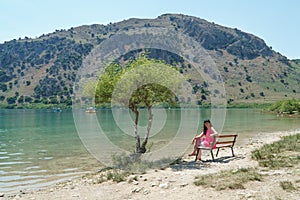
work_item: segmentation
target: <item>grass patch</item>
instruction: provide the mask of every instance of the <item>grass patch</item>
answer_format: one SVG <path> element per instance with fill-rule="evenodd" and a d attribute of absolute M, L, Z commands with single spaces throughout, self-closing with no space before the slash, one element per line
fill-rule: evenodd
<path fill-rule="evenodd" d="M 111 181 L 119 183 L 119 182 L 126 181 L 127 177 L 130 174 L 127 172 L 125 172 L 121 170 L 113 169 L 108 169 L 107 171 L 103 171 L 93 175 L 91 177 L 87 177 L 87 178 L 91 178 L 93 179 L 92 183 L 94 184 L 98 184 L 111 180 Z"/>
<path fill-rule="evenodd" d="M 115 155 L 112 157 L 113 163 L 113 167 L 107 167 L 102 169 L 98 171 L 98 174 L 97 174 L 92 177 L 93 179 L 93 183 L 95 184 L 99 184 L 110 180 L 114 182 L 119 182 L 126 181 L 129 175 L 138 174 L 142 174 L 146 173 L 147 170 L 152 169 L 164 169 L 169 166 L 172 165 L 177 164 L 181 159 L 182 158 L 176 159 L 168 158 L 159 160 L 154 162 L 144 161 L 141 159 L 141 155 L 136 154 L 128 155 L 123 154 L 119 155 Z M 129 182 L 134 180 L 136 179 L 131 179 L 133 180 L 129 180 Z"/>
<path fill-rule="evenodd" d="M 107 179 L 110 180 L 111 180 L 118 183 L 126 180 L 126 178 L 128 175 L 128 173 L 127 172 L 123 172 L 113 171 L 114 172 L 109 172 L 107 175 Z"/>
<path fill-rule="evenodd" d="M 267 144 L 265 145 L 260 149 L 256 150 L 252 152 L 252 159 L 256 160 L 259 162 L 259 166 L 263 167 L 267 167 L 271 169 L 276 169 L 284 167 L 292 167 L 299 163 L 300 159 L 300 135 L 299 133 L 294 135 L 284 137 L 279 141 L 271 144 Z"/>
<path fill-rule="evenodd" d="M 175 164 L 176 164 L 182 159 L 180 158 L 176 158 L 178 159 L 172 158 L 167 158 L 158 160 L 153 162 L 149 161 L 142 160 L 142 155 L 136 154 L 128 155 L 123 154 L 119 155 L 115 155 L 112 157 L 114 168 L 120 169 L 130 173 L 145 173 L 147 170 L 152 169 L 164 169 L 169 166 Z"/>
<path fill-rule="evenodd" d="M 250 181 L 262 181 L 262 175 L 258 173 L 257 173 L 255 169 L 241 168 L 242 169 L 227 171 L 223 171 L 217 174 L 208 175 L 200 176 L 195 177 L 195 179 L 194 183 L 196 186 L 211 187 L 217 189 L 215 190 L 236 189 L 245 189 L 244 184 Z"/>
<path fill-rule="evenodd" d="M 282 181 L 280 182 L 280 186 L 281 186 L 283 190 L 290 191 L 296 190 L 296 189 L 293 184 L 292 182 L 288 181 Z"/>

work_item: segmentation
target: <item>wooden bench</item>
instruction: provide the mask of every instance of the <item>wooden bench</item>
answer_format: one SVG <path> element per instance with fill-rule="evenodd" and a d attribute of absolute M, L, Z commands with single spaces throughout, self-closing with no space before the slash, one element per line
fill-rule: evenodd
<path fill-rule="evenodd" d="M 216 157 L 217 157 L 220 149 L 225 148 L 231 148 L 232 155 L 234 158 L 234 153 L 233 148 L 236 140 L 237 134 L 223 134 L 221 135 L 215 136 L 216 138 L 216 142 L 212 144 L 212 147 L 205 147 L 199 146 L 197 149 L 197 151 L 195 160 L 196 162 L 199 152 L 199 150 L 210 150 L 213 162 L 214 160 L 213 149 L 217 149 Z"/>

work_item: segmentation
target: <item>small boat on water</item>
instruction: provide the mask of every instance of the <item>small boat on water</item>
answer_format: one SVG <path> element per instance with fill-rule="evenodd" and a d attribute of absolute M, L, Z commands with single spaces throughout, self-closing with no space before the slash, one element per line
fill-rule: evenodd
<path fill-rule="evenodd" d="M 58 113 L 62 112 L 62 109 L 60 108 L 53 108 L 53 112 L 58 112 Z"/>
<path fill-rule="evenodd" d="M 88 108 L 87 108 L 85 112 L 88 113 L 96 113 L 96 108 L 94 107 L 90 107 Z"/>

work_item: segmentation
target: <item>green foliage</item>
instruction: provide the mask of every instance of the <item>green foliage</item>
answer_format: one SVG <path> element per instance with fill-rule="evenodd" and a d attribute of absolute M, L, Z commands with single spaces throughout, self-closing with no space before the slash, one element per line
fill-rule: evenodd
<path fill-rule="evenodd" d="M 112 63 L 106 67 L 104 72 L 101 76 L 96 87 L 95 102 L 96 104 L 111 103 L 111 100 L 112 94 L 117 82 L 120 78 L 124 70 L 118 64 L 114 63 Z M 89 89 L 92 86 L 88 85 L 92 83 L 87 83 L 89 84 L 85 86 L 84 91 L 86 91 L 87 94 Z"/>
<path fill-rule="evenodd" d="M 250 77 L 247 73 L 246 78 L 246 79 L 248 82 L 252 82 L 251 75 Z"/>
<path fill-rule="evenodd" d="M 223 66 L 223 68 L 226 73 L 229 72 L 228 69 L 229 68 L 225 66 L 224 68 Z"/>
<path fill-rule="evenodd" d="M 24 96 L 20 96 L 17 101 L 19 102 L 17 103 L 24 103 Z"/>
<path fill-rule="evenodd" d="M 8 76 L 5 71 L 4 71 L 0 69 L 0 78 L 1 82 L 6 82 L 11 80 L 11 77 Z"/>
<path fill-rule="evenodd" d="M 135 181 L 133 180 L 138 181 L 138 176 L 132 176 L 129 180 L 128 177 L 129 175 L 140 174 L 144 174 L 147 170 L 152 169 L 165 169 L 165 167 L 178 163 L 180 159 L 168 158 L 167 160 L 167 158 L 152 162 L 148 161 L 143 161 L 140 154 L 125 155 L 123 152 L 121 155 L 116 155 L 112 156 L 113 163 L 113 167 L 106 167 L 97 171 L 99 172 L 96 176 L 92 174 L 93 183 L 95 184 L 99 184 L 110 180 L 114 182 L 119 182 L 126 181 L 127 178 L 129 183 Z M 168 164 L 165 163 L 170 163 Z"/>
<path fill-rule="evenodd" d="M 145 161 L 142 161 L 139 156 L 140 155 L 134 154 L 130 156 L 124 155 L 126 154 L 123 154 L 119 155 L 115 155 L 112 157 L 114 166 L 119 169 L 132 173 L 145 173 L 147 169 L 151 168 L 153 167 L 153 163 Z"/>
<path fill-rule="evenodd" d="M 149 59 L 145 56 L 141 56 L 138 58 L 128 63 L 128 65 L 124 68 L 117 64 L 112 64 L 107 67 L 101 76 L 96 89 L 96 103 L 107 103 L 111 102 L 112 95 L 116 102 L 126 106 L 132 110 L 136 109 L 138 107 L 151 107 L 156 104 L 161 103 L 165 103 L 174 104 L 175 100 L 175 96 L 174 91 L 180 87 L 179 84 L 182 83 L 183 79 L 178 78 L 178 72 L 172 66 L 165 64 L 161 61 L 158 61 L 153 59 Z"/>
<path fill-rule="evenodd" d="M 56 96 L 52 96 L 49 98 L 50 104 L 58 104 L 59 103 Z"/>
<path fill-rule="evenodd" d="M 227 107 L 228 108 L 245 108 L 264 109 L 268 108 L 271 105 L 268 103 L 264 104 L 256 103 L 234 103 L 228 102 Z"/>
<path fill-rule="evenodd" d="M 8 91 L 7 90 L 7 85 L 5 83 L 1 83 L 0 81 L 0 90 L 2 90 L 2 92 Z"/>
<path fill-rule="evenodd" d="M 272 144 L 268 144 L 264 145 L 261 149 L 256 150 L 252 152 L 252 158 L 258 161 L 260 166 L 265 167 L 272 168 L 291 167 L 296 164 L 300 162 L 300 158 L 299 154 L 300 150 L 300 134 L 297 134 L 289 136 L 283 137 L 283 139 L 279 141 Z M 284 152 L 289 152 L 289 154 L 288 155 Z"/>
<path fill-rule="evenodd" d="M 296 188 L 293 184 L 292 182 L 288 181 L 282 181 L 280 182 L 280 186 L 281 186 L 283 190 L 290 191 L 296 190 Z"/>
<path fill-rule="evenodd" d="M 25 102 L 27 103 L 31 103 L 33 99 L 31 97 L 25 96 Z"/>
<path fill-rule="evenodd" d="M 6 99 L 8 104 L 15 104 L 17 99 L 17 97 L 9 97 Z"/>
<path fill-rule="evenodd" d="M 223 171 L 217 174 L 209 175 L 198 176 L 196 177 L 195 178 L 194 184 L 197 186 L 210 187 L 217 189 L 215 190 L 236 189 L 245 189 L 244 184 L 245 184 L 250 181 L 262 181 L 262 176 L 253 169 L 241 168 L 242 169 L 227 171 Z"/>
<path fill-rule="evenodd" d="M 296 112 L 300 113 L 300 100 L 292 99 L 289 100 L 279 101 L 275 103 L 268 108 L 269 111 L 280 113 L 285 113 L 292 114 Z"/>
<path fill-rule="evenodd" d="M 145 173 L 147 170 L 152 169 L 163 169 L 168 166 L 176 163 L 179 162 L 180 158 L 179 159 L 169 158 L 165 158 L 155 161 L 151 162 L 151 161 L 142 160 L 140 154 L 136 154 L 126 155 L 123 153 L 121 154 L 112 156 L 113 164 L 114 168 L 122 170 L 131 174 L 138 173 Z"/>
<path fill-rule="evenodd" d="M 84 88 L 82 94 L 84 98 L 88 98 L 93 99 L 94 97 L 97 84 L 95 81 L 91 81 L 87 82 L 84 86 Z"/>
<path fill-rule="evenodd" d="M 122 172 L 124 173 L 122 173 L 115 171 L 111 172 L 110 171 L 107 175 L 107 180 L 111 180 L 118 183 L 126 180 L 127 173 Z"/>
<path fill-rule="evenodd" d="M 264 97 L 265 96 L 264 92 L 260 92 L 260 94 L 259 92 L 260 96 Z"/>

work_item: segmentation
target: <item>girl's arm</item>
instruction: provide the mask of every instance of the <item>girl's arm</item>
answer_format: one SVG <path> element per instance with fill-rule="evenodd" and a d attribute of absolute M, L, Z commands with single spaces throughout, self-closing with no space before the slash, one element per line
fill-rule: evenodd
<path fill-rule="evenodd" d="M 204 133 L 203 135 L 203 132 L 202 132 L 197 136 L 194 138 L 197 139 L 203 137 Z"/>
<path fill-rule="evenodd" d="M 211 136 L 217 136 L 218 134 L 218 133 L 212 126 L 211 128 L 212 132 Z"/>
<path fill-rule="evenodd" d="M 195 141 L 195 140 L 200 138 L 203 137 L 203 132 L 201 132 L 201 133 L 193 138 L 192 143 L 192 145 Z"/>

